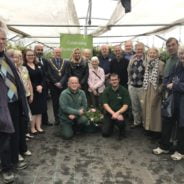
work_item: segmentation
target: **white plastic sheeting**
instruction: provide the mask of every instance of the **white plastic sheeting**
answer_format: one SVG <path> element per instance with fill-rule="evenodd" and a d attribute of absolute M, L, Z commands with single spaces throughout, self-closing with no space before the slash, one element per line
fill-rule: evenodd
<path fill-rule="evenodd" d="M 184 16 L 183 12 L 184 6 L 184 0 L 132 0 L 132 10 L 129 14 L 124 14 L 124 10 L 118 0 L 92 0 L 92 11 L 91 18 L 92 26 L 87 28 L 87 33 L 90 34 L 104 37 L 94 37 L 94 44 L 100 44 L 105 43 L 114 44 L 122 42 L 128 39 L 143 41 L 148 45 L 159 44 L 159 47 L 163 45 L 164 39 L 163 40 L 154 35 L 160 36 L 166 39 L 170 36 L 175 36 L 181 41 L 183 41 L 183 25 L 175 26 L 174 28 L 154 33 L 154 31 L 165 27 L 164 24 L 173 24 L 176 22 L 183 24 L 183 20 Z M 34 27 L 26 26 L 11 26 L 33 37 L 37 37 L 36 38 L 22 39 L 18 37 L 11 40 L 25 42 L 28 44 L 37 40 L 45 43 L 50 46 L 59 46 L 59 37 L 60 33 L 79 33 L 83 34 L 85 27 L 68 27 L 72 25 L 81 26 L 85 25 L 85 18 L 87 14 L 89 0 L 31 0 L 27 1 L 23 0 L 7 0 L 5 1 L 0 1 L 0 17 L 2 17 L 8 25 L 18 24 L 27 25 L 38 25 Z M 147 36 L 141 37 L 139 36 L 151 32 L 151 36 Z M 17 34 L 11 32 L 9 35 L 10 38 L 15 36 Z M 54 27 L 54 25 L 66 25 L 66 27 Z M 148 26 L 148 24 L 157 25 L 155 24 L 160 24 L 160 26 Z M 40 27 L 39 25 L 51 25 L 47 27 Z M 53 38 L 38 38 L 42 36 Z M 117 25 L 117 26 L 108 27 L 107 25 Z M 129 26 L 133 24 L 138 26 Z M 122 28 L 118 25 L 123 25 Z M 92 25 L 96 25 L 100 27 L 97 27 Z"/>

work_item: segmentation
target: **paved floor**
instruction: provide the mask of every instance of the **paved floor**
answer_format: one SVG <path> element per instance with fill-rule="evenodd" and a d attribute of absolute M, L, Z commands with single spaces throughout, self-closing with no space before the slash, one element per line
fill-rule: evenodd
<path fill-rule="evenodd" d="M 16 172 L 16 184 L 184 184 L 184 160 L 177 162 L 170 159 L 169 155 L 154 156 L 151 152 L 152 148 L 155 148 L 157 142 L 154 142 L 144 135 L 142 129 L 128 130 L 128 138 L 120 141 L 116 141 L 116 134 L 109 138 L 102 138 L 99 132 L 95 133 L 81 135 L 77 135 L 73 140 L 67 141 L 62 140 L 61 138 L 54 135 L 55 131 L 59 129 L 58 125 L 50 127 L 45 127 L 46 133 L 41 135 L 37 135 L 34 139 L 28 142 L 30 151 L 31 150 L 34 155 L 25 158 L 29 165 L 27 169 Z"/>

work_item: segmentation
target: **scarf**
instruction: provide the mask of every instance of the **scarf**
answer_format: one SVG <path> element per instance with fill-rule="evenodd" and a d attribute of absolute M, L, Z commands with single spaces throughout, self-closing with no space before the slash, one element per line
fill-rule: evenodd
<path fill-rule="evenodd" d="M 157 59 L 153 60 L 148 61 L 145 71 L 143 85 L 143 87 L 146 91 L 148 88 L 148 84 L 150 83 L 152 84 L 154 89 L 156 90 L 158 86 L 158 79 L 159 75 L 158 77 L 159 67 L 159 60 Z"/>

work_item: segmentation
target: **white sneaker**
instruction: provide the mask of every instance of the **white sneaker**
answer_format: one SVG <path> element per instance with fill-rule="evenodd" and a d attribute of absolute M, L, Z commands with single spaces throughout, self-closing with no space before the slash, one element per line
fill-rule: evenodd
<path fill-rule="evenodd" d="M 175 151 L 174 154 L 171 155 L 171 159 L 174 160 L 180 160 L 184 158 L 184 155 L 179 153 L 180 152 Z"/>
<path fill-rule="evenodd" d="M 24 161 L 24 159 L 19 153 L 18 160 L 21 161 L 19 162 Z"/>
<path fill-rule="evenodd" d="M 2 172 L 2 175 L 4 183 L 8 183 L 6 184 L 10 183 L 13 183 L 15 179 L 15 177 L 14 173 L 9 171 L 10 172 Z"/>
<path fill-rule="evenodd" d="M 157 147 L 157 148 L 152 150 L 155 155 L 166 154 L 170 152 L 168 150 L 164 150 L 159 147 Z"/>
<path fill-rule="evenodd" d="M 28 150 L 22 154 L 26 155 L 24 156 L 31 156 L 33 154 Z"/>
<path fill-rule="evenodd" d="M 30 139 L 26 137 L 26 141 L 29 141 Z"/>
<path fill-rule="evenodd" d="M 26 136 L 26 138 L 30 138 L 28 139 L 33 138 L 35 137 L 29 133 L 27 133 Z"/>

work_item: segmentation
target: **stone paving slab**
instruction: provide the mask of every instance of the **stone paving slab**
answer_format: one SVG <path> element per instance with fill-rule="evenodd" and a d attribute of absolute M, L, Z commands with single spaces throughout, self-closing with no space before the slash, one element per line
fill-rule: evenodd
<path fill-rule="evenodd" d="M 27 169 L 16 172 L 16 179 L 15 184 L 184 184 L 184 160 L 178 162 L 171 160 L 169 154 L 157 156 L 152 154 L 152 149 L 157 146 L 157 141 L 153 141 L 144 135 L 143 130 L 139 128 L 134 130 L 128 129 L 128 138 L 120 141 L 115 140 L 117 139 L 116 131 L 113 136 L 109 138 L 103 138 L 99 132 L 95 133 L 78 135 L 71 140 L 67 141 L 55 136 L 55 132 L 59 130 L 60 126 L 54 126 L 50 127 L 44 127 L 47 133 L 38 135 L 32 140 L 28 141 L 28 145 L 33 155 L 25 158 L 29 165 Z M 53 118 L 52 112 L 49 112 L 51 118 L 50 121 L 53 122 Z M 0 184 L 2 184 L 2 179 L 0 176 Z"/>
<path fill-rule="evenodd" d="M 154 156 L 150 151 L 156 146 L 156 142 L 153 142 L 143 135 L 143 131 L 140 129 L 128 131 L 128 138 L 120 141 L 116 141 L 116 135 L 106 139 L 101 137 L 100 133 L 87 134 L 83 135 L 78 135 L 72 140 L 67 141 L 63 140 L 59 137 L 54 136 L 55 131 L 59 129 L 59 126 L 54 126 L 52 127 L 45 127 L 47 133 L 40 135 L 36 135 L 35 138 L 28 142 L 29 148 L 32 151 L 33 155 L 25 158 L 29 165 L 27 169 L 16 172 L 16 184 L 180 184 L 184 183 L 184 160 L 177 162 L 170 159 L 169 155 Z"/>

